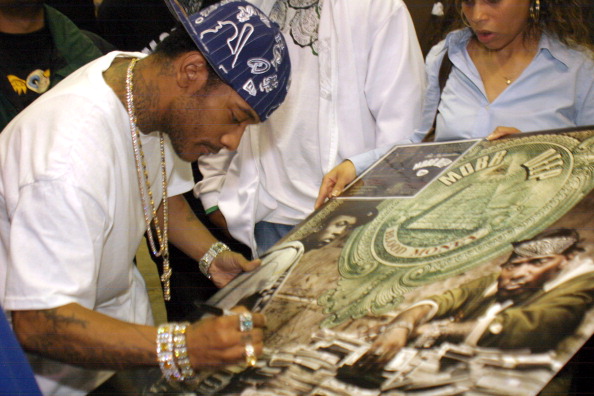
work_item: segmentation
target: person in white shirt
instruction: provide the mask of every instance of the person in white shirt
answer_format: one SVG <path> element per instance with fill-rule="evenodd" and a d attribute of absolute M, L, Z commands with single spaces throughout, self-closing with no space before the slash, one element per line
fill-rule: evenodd
<path fill-rule="evenodd" d="M 287 40 L 293 68 L 291 88 L 285 102 L 268 121 L 255 127 L 250 127 L 236 153 L 225 153 L 201 158 L 199 162 L 203 178 L 194 189 L 215 224 L 228 230 L 233 237 L 251 247 L 254 256 L 262 254 L 275 242 L 311 213 L 323 175 L 346 158 L 377 147 L 397 142 L 411 135 L 420 122 L 421 99 L 425 81 L 422 55 L 408 10 L 401 0 L 360 0 L 356 1 L 326 0 L 313 1 L 251 0 L 279 24 Z"/>
<path fill-rule="evenodd" d="M 192 379 L 195 369 L 238 363 L 253 365 L 261 351 L 265 318 L 238 307 L 229 315 L 187 323 L 166 323 L 154 328 L 145 284 L 132 259 L 146 231 L 154 253 L 163 258 L 165 270 L 162 279 L 166 299 L 169 293 L 168 240 L 198 262 L 202 271 L 221 287 L 236 275 L 259 265 L 225 249 L 196 218 L 181 194 L 193 186 L 190 165 L 179 160 L 194 161 L 204 153 L 236 148 L 247 125 L 265 120 L 284 99 L 290 77 L 290 63 L 282 34 L 259 9 L 244 1 L 228 1 L 197 12 L 180 8 L 178 0 L 169 4 L 183 23 L 151 54 L 113 52 L 80 68 L 17 115 L 0 135 L 0 304 L 11 318 L 14 331 L 29 356 L 43 394 L 77 395 L 89 393 L 119 369 L 158 366 L 170 382 Z M 233 43 L 237 31 L 246 31 L 239 50 Z M 270 67 L 254 69 L 253 60 Z"/>

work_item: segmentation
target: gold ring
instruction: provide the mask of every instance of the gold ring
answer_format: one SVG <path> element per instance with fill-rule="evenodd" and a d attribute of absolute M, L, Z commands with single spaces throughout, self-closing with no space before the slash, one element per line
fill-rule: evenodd
<path fill-rule="evenodd" d="M 246 343 L 245 346 L 245 361 L 247 366 L 249 367 L 253 367 L 256 365 L 257 359 L 255 355 L 255 351 L 253 345 L 250 343 Z"/>
<path fill-rule="evenodd" d="M 253 321 L 252 314 L 249 312 L 244 312 L 239 315 L 239 328 L 240 332 L 248 332 L 252 330 L 253 328 Z"/>

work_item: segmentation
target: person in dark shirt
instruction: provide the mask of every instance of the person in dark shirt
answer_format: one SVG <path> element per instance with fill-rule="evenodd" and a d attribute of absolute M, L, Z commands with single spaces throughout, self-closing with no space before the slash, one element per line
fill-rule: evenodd
<path fill-rule="evenodd" d="M 99 57 L 106 51 L 113 49 L 106 47 L 102 49 L 70 20 L 52 7 L 45 5 L 43 0 L 0 0 L 0 72 L 0 131 L 21 111 L 38 97 L 81 66 Z"/>

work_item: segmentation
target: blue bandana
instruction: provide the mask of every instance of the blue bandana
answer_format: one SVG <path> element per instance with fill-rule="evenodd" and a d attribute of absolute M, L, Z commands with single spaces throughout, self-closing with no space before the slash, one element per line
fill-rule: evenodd
<path fill-rule="evenodd" d="M 204 56 L 222 80 L 229 85 L 250 105 L 264 122 L 284 100 L 290 83 L 290 72 L 291 66 L 286 43 L 277 25 L 273 22 L 258 8 L 243 0 L 224 0 L 200 11 L 196 10 L 202 1 L 190 0 L 166 0 L 167 4 L 177 18 L 183 25 Z"/>

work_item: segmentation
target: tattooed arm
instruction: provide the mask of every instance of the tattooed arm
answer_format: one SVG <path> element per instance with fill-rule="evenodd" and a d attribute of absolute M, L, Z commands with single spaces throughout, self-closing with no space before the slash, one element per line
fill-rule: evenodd
<path fill-rule="evenodd" d="M 119 369 L 130 367 L 152 365 L 156 363 L 155 341 L 156 337 L 156 329 L 152 327 L 132 324 L 120 321 L 73 303 L 53 309 L 34 311 L 12 311 L 12 317 L 14 330 L 20 342 L 26 350 L 60 361 L 88 368 Z"/>
<path fill-rule="evenodd" d="M 168 198 L 169 236 L 170 241 L 186 254 L 198 262 L 208 250 L 212 244 L 217 241 L 214 237 L 196 216 L 182 194 Z M 244 271 L 251 271 L 259 265 L 259 260 L 249 261 L 239 254 L 231 252 L 224 252 L 217 256 L 212 265 L 210 272 L 213 276 L 213 280 L 216 285 L 220 287 L 224 286 L 238 274 Z M 162 220 L 163 204 L 159 209 L 159 216 L 162 224 Z"/>
<path fill-rule="evenodd" d="M 157 365 L 156 346 L 156 328 L 123 322 L 73 303 L 52 309 L 35 311 L 12 311 L 13 328 L 21 344 L 27 351 L 70 364 L 87 368 L 116 370 L 128 368 Z M 246 334 L 239 331 L 238 315 L 212 317 L 193 323 L 187 331 L 187 343 L 192 365 L 196 369 L 240 362 L 244 360 L 244 338 Z M 262 350 L 262 329 L 265 324 L 264 315 L 253 313 L 254 329 L 248 334 L 258 356 Z M 246 311 L 245 308 L 240 308 L 236 311 Z"/>

